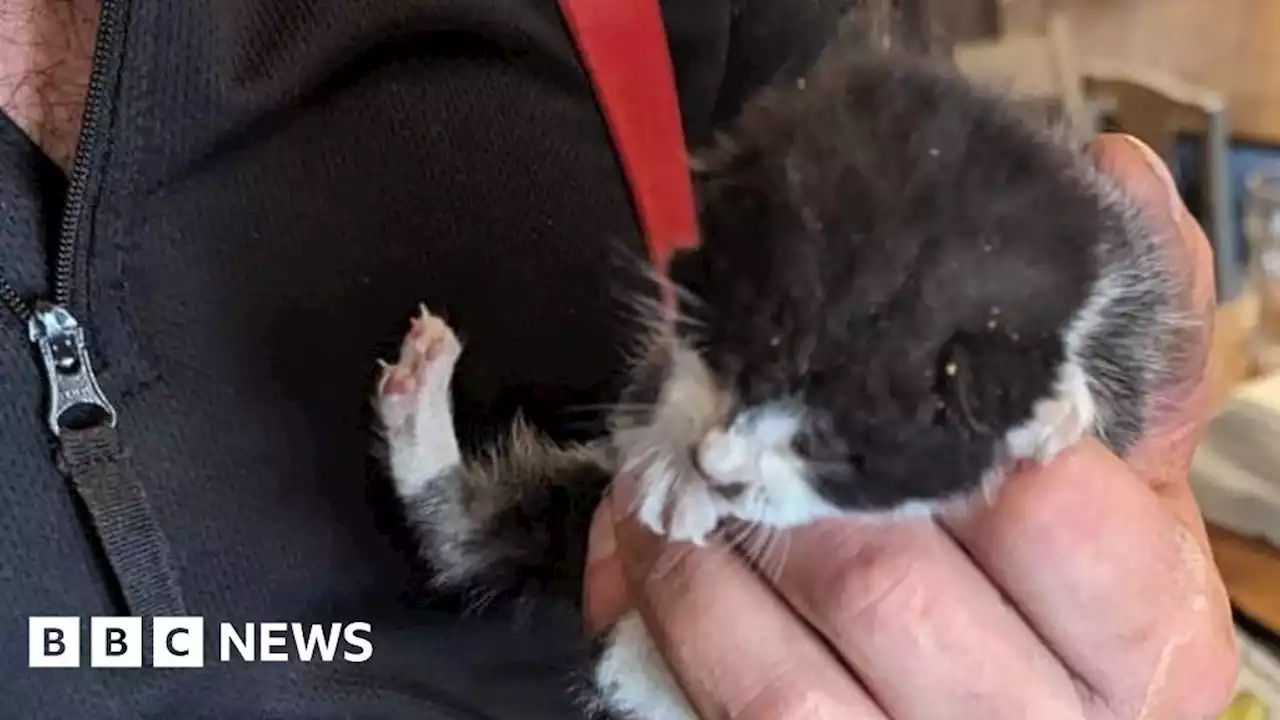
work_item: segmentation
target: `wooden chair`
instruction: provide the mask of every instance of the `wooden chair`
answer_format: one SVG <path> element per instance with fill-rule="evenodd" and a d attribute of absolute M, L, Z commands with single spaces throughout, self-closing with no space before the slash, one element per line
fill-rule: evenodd
<path fill-rule="evenodd" d="M 1121 129 L 1147 143 L 1172 167 L 1176 166 L 1177 140 L 1182 134 L 1198 135 L 1204 139 L 1200 157 L 1202 181 L 1199 200 L 1206 232 L 1215 247 L 1215 278 L 1220 300 L 1237 298 L 1245 284 L 1243 268 L 1238 261 L 1235 198 L 1229 169 L 1230 149 L 1230 129 L 1227 103 L 1221 94 L 1145 68 L 1092 61 L 1084 69 L 1085 90 L 1101 111 L 1115 118 Z"/>
<path fill-rule="evenodd" d="M 1010 93 L 1034 106 L 1064 114 L 1070 125 L 1084 141 L 1097 132 L 1097 115 L 1086 99 L 1083 76 L 1078 66 L 1068 20 L 1060 13 L 1053 13 L 1041 33 L 1017 31 L 992 39 L 956 43 L 952 49 L 952 57 L 961 71 L 971 77 Z"/>
<path fill-rule="evenodd" d="M 1149 144 L 1173 168 L 1176 164 L 1176 139 L 1182 132 L 1204 135 L 1202 204 L 1205 228 L 1215 248 L 1217 288 L 1222 299 L 1235 298 L 1243 284 L 1243 273 L 1237 262 L 1234 200 L 1228 165 L 1230 151 L 1228 115 L 1225 102 L 1219 93 L 1140 67 L 1109 65 L 1083 59 L 1076 52 L 1070 21 L 1061 9 L 1047 9 L 1043 27 L 1029 31 L 1021 26 L 996 38 L 955 43 L 951 54 L 958 67 L 967 75 L 1011 93 L 1037 109 L 1046 108 L 1063 115 L 1081 142 L 1088 142 L 1099 129 L 1102 115 L 1114 117 L 1122 129 Z"/>

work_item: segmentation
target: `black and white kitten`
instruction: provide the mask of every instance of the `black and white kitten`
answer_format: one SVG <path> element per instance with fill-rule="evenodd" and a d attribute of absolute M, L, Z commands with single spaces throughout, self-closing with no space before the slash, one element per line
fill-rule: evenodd
<path fill-rule="evenodd" d="M 831 516 L 922 513 L 987 495 L 1015 460 L 1047 461 L 1085 435 L 1094 435 L 1122 455 L 1141 434 L 1152 410 L 1153 391 L 1174 366 L 1186 321 L 1180 309 L 1183 285 L 1135 208 L 1078 150 L 943 65 L 886 51 L 833 49 L 802 80 L 763 92 L 696 162 L 702 243 L 672 267 L 680 298 L 677 314 L 655 313 L 637 343 L 631 383 L 612 418 L 610 436 L 591 446 L 558 447 L 522 423 L 485 457 L 462 458 L 450 414 L 450 379 L 462 347 L 450 327 L 423 308 L 404 341 L 399 361 L 385 368 L 376 401 L 387 444 L 390 470 L 440 589 L 485 593 L 560 587 L 577 598 L 589 518 L 610 481 L 624 469 L 638 478 L 638 520 L 673 541 L 703 542 L 728 518 L 780 530 Z M 637 720 L 695 719 L 636 616 L 614 626 L 594 661 L 595 710 Z"/>

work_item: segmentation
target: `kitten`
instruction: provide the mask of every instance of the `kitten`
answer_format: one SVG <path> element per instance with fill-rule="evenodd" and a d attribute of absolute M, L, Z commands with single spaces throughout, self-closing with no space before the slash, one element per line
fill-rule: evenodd
<path fill-rule="evenodd" d="M 829 50 L 801 80 L 762 92 L 696 161 L 702 244 L 674 262 L 670 279 L 681 288 L 675 313 L 654 312 L 638 342 L 630 382 L 611 419 L 610 436 L 590 445 L 559 447 L 519 421 L 504 442 L 482 458 L 461 458 L 452 423 L 449 380 L 462 348 L 451 328 L 424 308 L 379 384 L 377 401 L 392 475 L 440 589 L 492 593 L 537 589 L 578 597 L 589 520 L 610 481 L 623 470 L 638 478 L 638 520 L 669 540 L 702 543 L 728 518 L 779 530 L 834 516 L 884 517 L 961 505 L 994 490 L 1015 460 L 1046 461 L 1088 434 L 1123 455 L 1142 433 L 1151 411 L 1153 390 L 1171 373 L 1187 321 L 1179 309 L 1184 287 L 1136 209 L 1078 150 L 945 66 L 894 52 L 840 47 Z M 594 662 L 595 710 L 635 720 L 695 719 L 637 617 L 628 615 L 611 630 Z"/>

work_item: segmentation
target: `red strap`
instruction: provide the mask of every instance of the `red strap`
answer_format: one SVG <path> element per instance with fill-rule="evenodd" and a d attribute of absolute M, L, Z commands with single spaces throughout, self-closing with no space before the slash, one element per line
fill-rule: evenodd
<path fill-rule="evenodd" d="M 619 155 L 655 270 L 665 276 L 668 260 L 674 251 L 693 247 L 697 242 L 697 221 L 687 162 L 686 147 L 664 25 L 658 0 L 558 0 L 591 80 Z"/>

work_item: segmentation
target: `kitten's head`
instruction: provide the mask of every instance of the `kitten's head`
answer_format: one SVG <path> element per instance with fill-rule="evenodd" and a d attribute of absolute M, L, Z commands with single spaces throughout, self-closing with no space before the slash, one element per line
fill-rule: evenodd
<path fill-rule="evenodd" d="M 698 539 L 726 516 L 782 527 L 847 512 L 907 512 L 965 498 L 997 481 L 1011 460 L 1047 458 L 1091 431 L 1123 448 L 1138 430 L 1169 294 L 1149 240 L 1119 195 L 1108 190 L 1077 154 L 951 73 L 915 60 L 864 54 L 820 64 L 804 83 L 760 97 L 704 158 L 698 182 L 703 240 L 698 250 L 675 259 L 671 278 L 682 287 L 681 323 L 656 332 L 640 362 L 627 407 L 652 406 L 651 413 L 622 413 L 617 439 L 624 460 L 641 476 L 641 519 L 679 539 Z"/>

